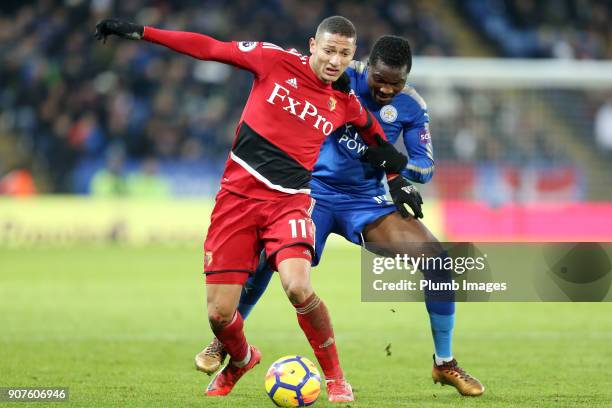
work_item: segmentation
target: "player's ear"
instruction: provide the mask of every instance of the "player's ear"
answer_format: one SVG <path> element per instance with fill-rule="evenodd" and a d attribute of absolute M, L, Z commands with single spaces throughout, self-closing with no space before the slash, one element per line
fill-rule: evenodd
<path fill-rule="evenodd" d="M 313 54 L 315 53 L 316 47 L 316 39 L 313 37 L 312 36 L 309 40 L 309 45 L 310 53 Z"/>

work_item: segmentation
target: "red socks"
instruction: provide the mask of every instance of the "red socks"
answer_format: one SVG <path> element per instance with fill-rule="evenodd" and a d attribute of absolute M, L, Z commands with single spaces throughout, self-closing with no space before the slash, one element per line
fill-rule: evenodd
<path fill-rule="evenodd" d="M 305 302 L 295 305 L 298 321 L 307 338 L 324 373 L 326 379 L 339 379 L 343 378 L 343 373 L 340 367 L 338 355 L 336 347 L 332 325 L 328 311 L 322 300 L 313 293 Z"/>
<path fill-rule="evenodd" d="M 326 379 L 343 379 L 343 373 L 340 367 L 333 331 L 328 311 L 324 303 L 314 293 L 302 304 L 293 305 L 296 309 L 298 322 L 305 334 L 324 373 Z M 243 318 L 237 310 L 232 321 L 221 329 L 214 331 L 215 335 L 230 356 L 234 364 L 241 366 L 248 363 L 249 347 L 243 332 Z"/>
<path fill-rule="evenodd" d="M 241 315 L 237 310 L 229 324 L 218 330 L 214 330 L 214 334 L 221 343 L 230 356 L 233 362 L 238 366 L 248 363 L 248 359 L 245 363 L 244 360 L 248 357 L 249 347 L 243 332 L 243 320 Z"/>

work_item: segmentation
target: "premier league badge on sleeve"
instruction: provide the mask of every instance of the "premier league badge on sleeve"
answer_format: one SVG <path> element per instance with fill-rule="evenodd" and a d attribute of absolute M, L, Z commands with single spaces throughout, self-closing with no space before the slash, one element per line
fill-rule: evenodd
<path fill-rule="evenodd" d="M 240 41 L 242 42 L 238 42 L 238 47 L 241 51 L 246 52 L 252 51 L 252 50 L 256 48 L 257 44 L 257 42 L 247 41 Z"/>
<path fill-rule="evenodd" d="M 383 122 L 388 123 L 392 123 L 397 119 L 398 113 L 397 109 L 394 106 L 390 105 L 385 105 L 380 111 L 380 116 Z"/>

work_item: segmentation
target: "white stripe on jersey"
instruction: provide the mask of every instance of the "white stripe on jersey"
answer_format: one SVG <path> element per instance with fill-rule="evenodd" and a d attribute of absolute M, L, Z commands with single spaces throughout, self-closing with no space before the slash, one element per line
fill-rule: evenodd
<path fill-rule="evenodd" d="M 310 194 L 311 190 L 308 188 L 302 189 L 298 189 L 286 188 L 280 185 L 274 184 L 263 176 L 241 159 L 232 152 L 230 150 L 230 158 L 237 163 L 242 167 L 249 173 L 258 180 L 262 182 L 272 189 L 275 190 L 290 194 L 297 194 L 299 193 Z"/>
<path fill-rule="evenodd" d="M 300 53 L 294 48 L 293 48 L 289 50 L 283 49 L 283 48 L 272 43 L 263 42 L 262 44 L 262 48 L 265 49 L 281 51 L 298 57 L 303 65 L 307 64 L 308 57 L 303 55 Z"/>
<path fill-rule="evenodd" d="M 433 161 L 434 160 L 433 155 L 433 150 L 431 142 L 428 142 L 426 146 L 426 149 L 428 158 Z"/>
<path fill-rule="evenodd" d="M 281 47 L 272 43 L 264 42 L 262 44 L 262 48 L 274 49 L 283 50 L 283 51 L 285 50 Z"/>
<path fill-rule="evenodd" d="M 311 197 L 311 204 L 307 212 L 309 216 L 312 216 L 312 213 L 314 209 L 315 203 L 316 205 L 316 201 L 315 199 Z"/>
<path fill-rule="evenodd" d="M 421 174 L 427 174 L 431 173 L 435 170 L 435 166 L 431 166 L 426 168 L 422 168 L 412 164 L 408 164 L 406 168 L 409 170 L 411 170 Z"/>

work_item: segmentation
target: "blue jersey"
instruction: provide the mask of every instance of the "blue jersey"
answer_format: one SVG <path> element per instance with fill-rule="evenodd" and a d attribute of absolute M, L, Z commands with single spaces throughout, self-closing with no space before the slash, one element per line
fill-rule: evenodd
<path fill-rule="evenodd" d="M 352 63 L 346 71 L 351 80 L 351 86 L 364 106 L 372 113 L 382 126 L 387 138 L 391 143 L 395 143 L 401 133 L 409 158 L 408 165 L 401 173 L 410 180 L 419 183 L 425 183 L 431 179 L 434 168 L 433 151 L 429 129 L 429 118 L 425 102 L 413 88 L 408 86 L 392 99 L 391 103 L 381 107 L 373 99 L 367 84 L 367 67 L 361 62 Z M 314 168 L 311 184 L 313 194 L 316 198 L 316 190 L 321 189 L 369 197 L 383 196 L 385 192 L 382 180 L 384 174 L 382 170 L 377 170 L 364 160 L 363 155 L 368 148 L 353 126 L 347 124 L 337 130 L 325 140 Z"/>

